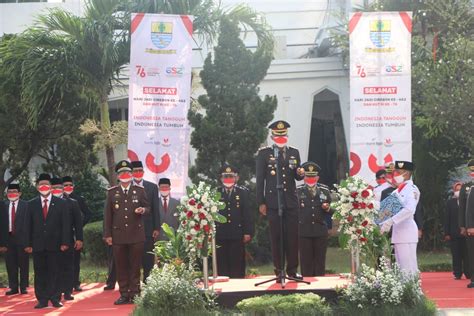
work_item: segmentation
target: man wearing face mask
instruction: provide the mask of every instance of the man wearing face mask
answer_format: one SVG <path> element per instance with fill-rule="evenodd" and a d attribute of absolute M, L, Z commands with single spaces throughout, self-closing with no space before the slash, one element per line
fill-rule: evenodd
<path fill-rule="evenodd" d="M 301 271 L 303 277 L 321 276 L 325 276 L 325 266 L 328 237 L 328 228 L 325 219 L 325 215 L 334 213 L 330 206 L 331 200 L 330 191 L 327 186 L 318 183 L 321 169 L 315 162 L 307 162 L 302 165 L 305 171 L 304 185 L 298 188 L 298 195 L 300 207 L 298 220 L 299 222 L 299 240 Z"/>
<path fill-rule="evenodd" d="M 27 294 L 27 289 L 29 281 L 29 255 L 24 250 L 25 247 L 23 238 L 25 233 L 25 222 L 28 210 L 28 203 L 21 199 L 21 190 L 19 184 L 9 184 L 7 188 L 7 195 L 8 201 L 4 201 L 4 218 L 6 237 L 5 249 L 6 251 L 5 262 L 8 276 L 9 288 L 11 289 L 4 294 L 11 295 L 18 294 L 20 289 L 21 294 Z"/>
<path fill-rule="evenodd" d="M 73 180 L 71 176 L 64 176 L 63 179 L 64 197 L 72 199 L 77 201 L 79 205 L 80 210 L 82 214 L 82 226 L 84 227 L 90 220 L 92 213 L 83 197 L 74 191 L 74 184 Z M 80 263 L 82 248 L 75 247 L 74 252 L 74 269 L 73 283 L 74 291 L 82 291 L 80 285 L 81 283 L 79 279 L 80 273 Z"/>
<path fill-rule="evenodd" d="M 82 216 L 79 205 L 77 201 L 64 194 L 63 179 L 54 176 L 51 180 L 52 189 L 51 193 L 56 197 L 63 199 L 67 202 L 68 206 L 67 212 L 68 212 L 71 219 L 69 230 L 69 239 L 68 243 L 69 249 L 61 253 L 60 260 L 60 275 L 61 291 L 64 295 L 64 300 L 73 300 L 72 292 L 74 285 L 74 256 L 75 250 L 79 250 L 82 249 L 83 243 L 83 229 Z"/>
<path fill-rule="evenodd" d="M 410 275 L 416 274 L 418 270 L 416 249 L 418 240 L 418 229 L 414 219 L 414 216 L 418 202 L 420 198 L 420 193 L 417 187 L 411 179 L 412 174 L 415 166 L 412 162 L 404 161 L 395 161 L 395 170 L 393 174 L 393 180 L 397 185 L 397 189 L 391 193 L 397 195 L 403 207 L 398 213 L 380 224 L 382 232 L 388 232 L 393 225 L 391 242 L 394 246 L 396 261 L 403 272 Z"/>
<path fill-rule="evenodd" d="M 159 208 L 160 222 L 159 227 L 165 223 L 176 230 L 179 228 L 178 219 L 175 215 L 177 211 L 177 207 L 179 204 L 178 200 L 170 196 L 171 182 L 169 178 L 160 178 L 158 184 L 159 188 L 160 200 Z M 166 234 L 161 234 L 158 236 L 158 240 L 167 240 Z"/>
<path fill-rule="evenodd" d="M 270 227 L 271 242 L 273 262 L 276 276 L 280 276 L 280 272 L 285 268 L 281 266 L 280 259 L 280 241 L 284 242 L 286 258 L 286 274 L 289 276 L 296 279 L 303 279 L 297 272 L 298 264 L 298 201 L 296 189 L 296 180 L 302 180 L 304 177 L 304 169 L 300 167 L 301 160 L 298 149 L 287 146 L 288 138 L 288 129 L 291 125 L 284 121 L 276 121 L 269 125 L 272 134 L 273 146 L 264 147 L 258 150 L 256 162 L 256 194 L 259 211 L 262 216 L 268 216 Z M 278 212 L 277 167 L 280 177 L 280 182 L 282 186 L 282 198 L 283 218 L 285 231 L 284 236 L 280 236 L 280 220 Z"/>
<path fill-rule="evenodd" d="M 115 262 L 116 272 L 116 277 L 119 285 L 120 297 L 113 304 L 118 305 L 133 303 L 133 299 L 140 293 L 140 273 L 145 239 L 145 232 L 143 220 L 143 215 L 149 212 L 150 205 L 144 188 L 133 184 L 132 169 L 131 163 L 125 160 L 121 160 L 116 166 L 115 170 L 120 183 L 119 185 L 109 188 L 107 193 L 106 206 L 104 212 L 104 239 L 108 246 L 112 245 L 112 249 Z"/>
<path fill-rule="evenodd" d="M 253 233 L 253 221 L 249 204 L 249 198 L 247 189 L 236 185 L 236 169 L 229 165 L 224 165 L 221 169 L 221 181 L 222 185 L 219 189 L 221 196 L 221 201 L 226 204 L 226 208 L 218 212 L 227 219 L 226 223 L 216 223 L 217 267 L 219 275 L 231 278 L 244 278 L 246 269 L 245 256 L 245 244 L 250 243 Z"/>
<path fill-rule="evenodd" d="M 63 307 L 60 301 L 61 297 L 61 287 L 59 275 L 60 268 L 59 265 L 61 252 L 67 251 L 69 247 L 71 221 L 68 209 L 69 207 L 66 201 L 51 194 L 51 177 L 47 174 L 40 174 L 36 182 L 36 187 L 40 195 L 28 202 L 28 215 L 25 222 L 25 242 L 26 246 L 25 251 L 28 253 L 33 253 L 33 258 L 35 278 L 34 282 L 35 292 L 38 303 L 35 308 L 40 309 L 48 306 L 48 301 L 51 301 L 53 307 Z"/>
<path fill-rule="evenodd" d="M 459 217 L 459 194 L 462 184 L 461 182 L 456 182 L 453 187 L 453 197 L 449 198 L 446 204 L 446 209 L 444 225 L 444 240 L 450 243 L 452 258 L 453 274 L 455 279 L 458 280 L 462 278 L 463 272 L 467 279 L 471 278 L 468 269 L 467 250 L 466 241 L 466 237 L 460 234 Z"/>
<path fill-rule="evenodd" d="M 474 159 L 471 159 L 468 163 L 468 167 L 471 179 L 472 180 L 462 185 L 460 190 L 459 197 L 459 217 L 460 233 L 464 236 L 466 236 L 466 240 L 468 256 L 468 272 L 470 275 L 471 282 L 466 286 L 469 288 L 474 288 L 474 192 Z"/>
<path fill-rule="evenodd" d="M 146 280 L 152 270 L 155 260 L 155 256 L 153 255 L 154 243 L 159 236 L 160 226 L 159 202 L 158 189 L 156 184 L 143 179 L 144 175 L 144 169 L 141 161 L 131 161 L 132 168 L 133 180 L 134 185 L 140 186 L 144 188 L 150 205 L 150 212 L 142 216 L 145 227 L 145 234 L 146 240 L 144 246 L 144 251 L 142 259 L 143 271 L 143 282 L 146 283 Z"/>

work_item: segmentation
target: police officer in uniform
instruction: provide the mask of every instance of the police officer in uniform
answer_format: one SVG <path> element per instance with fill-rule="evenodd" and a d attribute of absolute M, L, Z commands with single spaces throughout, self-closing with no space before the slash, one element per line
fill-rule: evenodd
<path fill-rule="evenodd" d="M 259 211 L 261 215 L 268 216 L 270 228 L 273 261 L 275 269 L 275 274 L 279 276 L 281 270 L 285 268 L 281 266 L 280 259 L 280 241 L 284 241 L 284 246 L 286 258 L 286 273 L 291 277 L 298 279 L 302 279 L 301 275 L 297 274 L 298 262 L 298 199 L 296 189 L 296 180 L 302 180 L 304 177 L 304 169 L 300 167 L 301 160 L 298 149 L 287 146 L 288 138 L 288 129 L 291 125 L 284 121 L 277 121 L 269 125 L 272 134 L 273 146 L 264 147 L 258 150 L 256 162 L 256 178 L 257 202 L 259 206 Z M 280 175 L 280 182 L 282 186 L 282 201 L 284 228 L 284 236 L 280 236 L 280 219 L 278 214 L 277 167 Z"/>
<path fill-rule="evenodd" d="M 459 221 L 460 231 L 461 235 L 466 236 L 466 240 L 468 256 L 468 274 L 470 275 L 471 281 L 467 286 L 469 288 L 474 288 L 474 192 L 474 159 L 471 159 L 468 163 L 469 172 L 472 180 L 462 185 L 459 196 Z"/>
<path fill-rule="evenodd" d="M 329 187 L 319 183 L 319 173 L 321 169 L 315 162 L 307 162 L 302 166 L 305 171 L 304 185 L 298 188 L 298 195 L 300 207 L 298 219 L 299 223 L 299 240 L 301 272 L 303 277 L 320 276 L 324 276 L 325 272 L 325 266 L 328 237 L 328 228 L 325 220 L 326 214 L 332 214 L 330 206 L 331 199 Z"/>
<path fill-rule="evenodd" d="M 115 305 L 127 304 L 132 302 L 134 297 L 140 293 L 140 271 L 145 239 L 145 235 L 143 219 L 143 214 L 149 212 L 150 206 L 144 188 L 140 186 L 133 185 L 132 180 L 132 167 L 130 162 L 123 160 L 116 165 L 115 170 L 121 183 L 117 186 L 111 187 L 108 191 L 104 213 L 104 238 L 107 244 L 112 246 L 116 269 L 116 276 L 119 284 L 120 298 L 115 301 Z"/>
<path fill-rule="evenodd" d="M 245 278 L 245 244 L 251 241 L 253 235 L 254 227 L 249 202 L 249 194 L 247 189 L 236 185 L 236 169 L 226 164 L 221 170 L 221 181 L 223 186 L 219 190 L 221 197 L 221 201 L 226 204 L 225 209 L 221 210 L 220 214 L 227 218 L 227 223 L 216 223 L 217 266 L 219 274 L 225 276 L 232 278 Z"/>
<path fill-rule="evenodd" d="M 396 161 L 393 176 L 393 180 L 397 187 L 391 194 L 397 196 L 404 207 L 396 214 L 380 224 L 382 232 L 388 232 L 393 227 L 391 242 L 394 246 L 396 261 L 400 267 L 401 271 L 407 274 L 414 274 L 418 272 L 417 257 L 416 251 L 418 240 L 418 228 L 414 219 L 415 212 L 420 198 L 420 191 L 411 179 L 412 174 L 415 166 L 412 162 L 404 161 Z"/>

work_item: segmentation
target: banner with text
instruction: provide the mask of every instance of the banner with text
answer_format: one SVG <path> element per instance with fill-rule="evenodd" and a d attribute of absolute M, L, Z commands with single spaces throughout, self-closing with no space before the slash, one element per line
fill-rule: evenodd
<path fill-rule="evenodd" d="M 171 179 L 173 195 L 180 196 L 185 192 L 188 168 L 189 144 L 189 126 L 187 117 L 190 101 L 192 62 L 193 25 L 191 16 L 134 13 L 132 17 L 131 26 L 131 42 L 129 88 L 128 139 L 128 156 L 130 160 L 142 160 L 144 167 L 146 180 L 157 183 L 159 178 L 166 177 Z"/>
<path fill-rule="evenodd" d="M 350 42 L 350 156 L 351 163 L 350 176 L 358 175 L 373 185 L 375 181 L 374 173 L 383 168 L 385 164 L 397 160 L 411 160 L 412 152 L 411 110 L 411 33 L 412 23 L 411 12 L 376 12 L 364 13 L 358 12 L 353 14 L 349 22 Z"/>

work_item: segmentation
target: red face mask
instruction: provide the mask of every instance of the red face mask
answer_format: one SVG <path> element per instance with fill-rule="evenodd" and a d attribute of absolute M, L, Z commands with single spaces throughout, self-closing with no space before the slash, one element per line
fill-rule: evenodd
<path fill-rule="evenodd" d="M 168 196 L 170 194 L 170 190 L 160 190 L 160 194 L 164 197 Z"/>
<path fill-rule="evenodd" d="M 222 181 L 224 185 L 225 186 L 229 188 L 233 186 L 235 183 L 235 179 L 233 178 L 223 178 Z"/>
<path fill-rule="evenodd" d="M 470 176 L 474 178 L 474 171 L 472 172 L 470 172 Z"/>
<path fill-rule="evenodd" d="M 382 184 L 386 183 L 386 182 L 385 178 L 379 178 L 381 179 L 376 179 L 376 181 L 378 185 L 382 185 Z"/>
<path fill-rule="evenodd" d="M 318 177 L 305 177 L 304 181 L 305 183 L 306 184 L 310 186 L 314 186 L 318 181 Z"/>
<path fill-rule="evenodd" d="M 49 194 L 51 191 L 51 186 L 49 185 L 40 185 L 38 189 L 39 193 L 45 196 Z"/>
<path fill-rule="evenodd" d="M 54 196 L 58 197 L 62 195 L 63 194 L 63 190 L 61 189 L 52 189 L 51 192 Z"/>
<path fill-rule="evenodd" d="M 126 172 L 125 173 L 121 173 L 118 177 L 118 179 L 121 181 L 119 182 L 125 183 L 130 182 L 132 179 L 132 177 L 130 173 Z"/>
<path fill-rule="evenodd" d="M 142 180 L 144 175 L 144 171 L 134 171 L 133 173 L 133 177 L 136 181 L 140 181 Z"/>
<path fill-rule="evenodd" d="M 273 140 L 277 146 L 282 147 L 286 145 L 288 141 L 288 136 L 275 136 L 274 135 Z"/>
<path fill-rule="evenodd" d="M 19 193 L 7 193 L 7 198 L 11 201 L 15 201 L 19 199 Z"/>
<path fill-rule="evenodd" d="M 65 186 L 64 188 L 64 192 L 67 194 L 71 194 L 74 190 L 74 186 Z"/>

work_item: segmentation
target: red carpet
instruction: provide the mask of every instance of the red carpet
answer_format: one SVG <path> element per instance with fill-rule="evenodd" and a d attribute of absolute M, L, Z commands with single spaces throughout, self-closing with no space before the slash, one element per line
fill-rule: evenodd
<path fill-rule="evenodd" d="M 439 308 L 474 308 L 474 289 L 469 289 L 466 287 L 470 280 L 463 279 L 459 280 L 454 280 L 451 272 L 425 272 L 421 274 L 423 292 L 431 299 L 434 300 Z"/>
<path fill-rule="evenodd" d="M 3 315 L 83 315 L 91 316 L 96 315 L 112 315 L 116 316 L 121 315 L 129 315 L 132 311 L 135 305 L 125 305 L 117 306 L 112 304 L 119 296 L 118 290 L 112 291 L 103 291 L 104 284 L 95 283 L 83 286 L 83 292 L 74 293 L 75 300 L 66 302 L 63 301 L 64 307 L 60 308 L 54 308 L 50 306 L 44 309 L 38 310 L 33 309 L 37 302 L 32 288 L 29 289 L 29 294 L 25 295 L 4 296 L 5 289 L 0 290 L 0 314 Z"/>
<path fill-rule="evenodd" d="M 82 292 L 74 294 L 76 300 L 69 302 L 64 302 L 64 307 L 58 309 L 51 307 L 37 311 L 33 308 L 36 303 L 33 291 L 30 287 L 28 295 L 14 295 L 8 297 L 4 295 L 6 289 L 0 290 L 0 315 L 82 315 L 86 314 L 87 316 L 100 315 L 106 316 L 111 315 L 117 316 L 122 315 L 129 315 L 135 306 L 131 305 L 114 306 L 113 303 L 119 296 L 118 291 L 103 291 L 103 284 L 95 283 L 85 285 Z M 465 279 L 459 280 L 453 280 L 451 272 L 427 272 L 422 274 L 422 286 L 425 293 L 430 299 L 434 300 L 439 308 L 474 308 L 474 289 L 465 288 L 469 281 Z M 305 285 L 288 282 L 287 289 L 300 288 Z M 261 287 L 265 290 L 277 290 L 280 288 L 272 284 L 269 284 Z M 313 285 L 317 284 L 322 282 L 314 282 Z"/>

